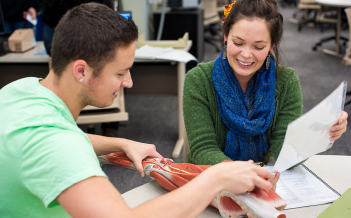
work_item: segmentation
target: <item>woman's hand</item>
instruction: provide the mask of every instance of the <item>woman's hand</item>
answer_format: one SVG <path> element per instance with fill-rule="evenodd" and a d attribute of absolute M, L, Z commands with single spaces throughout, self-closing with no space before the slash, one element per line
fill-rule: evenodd
<path fill-rule="evenodd" d="M 268 181 L 271 182 L 272 186 L 272 188 L 275 192 L 276 188 L 276 185 L 280 177 L 280 173 L 278 171 L 274 176 L 269 179 Z"/>
<path fill-rule="evenodd" d="M 348 114 L 347 112 L 343 111 L 338 121 L 338 123 L 331 127 L 330 136 L 332 136 L 328 139 L 330 139 L 330 141 L 336 140 L 341 137 L 341 136 L 346 130 Z"/>

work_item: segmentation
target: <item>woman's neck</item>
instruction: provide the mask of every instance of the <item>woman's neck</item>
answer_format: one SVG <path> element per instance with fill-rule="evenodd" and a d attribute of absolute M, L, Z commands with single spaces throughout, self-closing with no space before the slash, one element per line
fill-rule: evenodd
<path fill-rule="evenodd" d="M 252 78 L 255 74 L 247 76 L 243 76 L 237 75 L 234 71 L 234 74 L 240 85 L 242 89 L 244 95 L 245 95 L 247 88 L 248 84 Z"/>

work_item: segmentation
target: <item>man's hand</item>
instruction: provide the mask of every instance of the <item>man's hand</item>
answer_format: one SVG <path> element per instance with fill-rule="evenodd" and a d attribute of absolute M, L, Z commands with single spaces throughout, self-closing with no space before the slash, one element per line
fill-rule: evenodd
<path fill-rule="evenodd" d="M 142 162 L 146 157 L 152 157 L 163 158 L 156 150 L 156 146 L 152 144 L 147 144 L 134 141 L 128 140 L 129 141 L 128 145 L 123 148 L 123 150 L 126 154 L 130 160 L 132 160 L 135 166 L 137 171 L 139 172 L 142 177 L 146 176 L 145 175 L 143 171 Z"/>
<path fill-rule="evenodd" d="M 336 140 L 341 137 L 341 136 L 345 131 L 346 133 L 346 128 L 348 121 L 347 123 L 348 113 L 344 111 L 343 111 L 338 121 L 338 123 L 331 127 L 330 136 L 330 141 Z"/>
<path fill-rule="evenodd" d="M 248 191 L 252 191 L 256 186 L 265 190 L 272 189 L 273 186 L 271 182 L 275 180 L 273 175 L 267 170 L 257 165 L 253 164 L 253 161 L 233 161 L 229 162 L 223 162 L 215 165 L 208 170 L 215 170 L 216 177 L 220 180 L 223 186 L 222 190 L 227 191 L 233 193 L 244 193 Z"/>
<path fill-rule="evenodd" d="M 142 143 L 126 139 L 120 138 L 108 137 L 91 134 L 86 134 L 93 146 L 95 152 L 97 156 L 109 154 L 115 152 L 119 152 L 123 151 L 134 164 L 137 170 L 143 178 L 144 174 L 142 164 L 142 160 L 146 158 L 146 157 L 150 157 L 163 158 L 156 150 L 155 145 L 151 144 Z"/>

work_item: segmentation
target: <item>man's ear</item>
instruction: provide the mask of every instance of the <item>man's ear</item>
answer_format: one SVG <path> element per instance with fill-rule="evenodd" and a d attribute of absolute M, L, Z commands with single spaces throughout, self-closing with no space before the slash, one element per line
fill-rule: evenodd
<path fill-rule="evenodd" d="M 74 61 L 72 66 L 73 68 L 73 72 L 75 77 L 77 81 L 82 82 L 90 76 L 91 70 L 89 66 L 86 62 L 86 61 L 79 59 L 81 60 L 78 60 Z"/>

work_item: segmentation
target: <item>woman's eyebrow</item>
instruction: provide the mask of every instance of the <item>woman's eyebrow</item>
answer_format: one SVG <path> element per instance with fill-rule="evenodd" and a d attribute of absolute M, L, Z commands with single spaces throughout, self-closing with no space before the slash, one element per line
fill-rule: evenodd
<path fill-rule="evenodd" d="M 253 41 L 256 43 L 269 43 L 263 40 L 259 40 L 257 41 Z M 240 40 L 245 41 L 245 40 L 238 36 L 232 36 L 232 38 L 236 38 Z"/>

